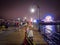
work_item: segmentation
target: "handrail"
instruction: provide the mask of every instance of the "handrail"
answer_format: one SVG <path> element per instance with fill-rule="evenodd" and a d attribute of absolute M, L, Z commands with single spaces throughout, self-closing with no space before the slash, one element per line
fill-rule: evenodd
<path fill-rule="evenodd" d="M 31 45 L 30 40 L 29 42 L 28 38 L 26 38 L 30 45 Z"/>
<path fill-rule="evenodd" d="M 60 22 L 41 22 L 38 24 L 43 25 L 60 25 Z"/>
<path fill-rule="evenodd" d="M 27 41 L 29 42 L 30 45 L 32 45 L 31 42 L 29 41 L 30 39 L 28 37 L 26 37 Z M 33 43 L 33 45 L 36 45 L 35 42 L 32 42 Z M 26 35 L 27 36 L 27 34 Z M 29 40 L 28 40 L 29 39 Z"/>

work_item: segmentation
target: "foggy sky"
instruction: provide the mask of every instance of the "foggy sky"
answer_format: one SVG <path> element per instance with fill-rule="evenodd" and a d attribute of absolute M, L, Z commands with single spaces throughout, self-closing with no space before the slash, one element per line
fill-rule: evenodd
<path fill-rule="evenodd" d="M 11 19 L 15 19 L 20 18 L 27 17 L 28 19 L 32 17 L 33 18 L 35 19 L 38 18 L 38 15 L 37 8 L 36 11 L 33 13 L 30 12 L 30 8 L 34 6 L 36 7 L 36 5 L 39 5 L 40 9 L 40 18 L 43 18 L 45 15 L 50 14 L 54 16 L 56 20 L 60 20 L 60 4 L 59 0 L 7 0 L 3 1 L 0 1 L 1 2 L 0 7 L 1 5 L 0 10 L 1 14 L 0 12 L 0 18 Z"/>

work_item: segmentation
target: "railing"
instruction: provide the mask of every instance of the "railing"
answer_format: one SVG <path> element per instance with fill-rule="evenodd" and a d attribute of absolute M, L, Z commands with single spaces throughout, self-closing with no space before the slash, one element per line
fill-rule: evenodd
<path fill-rule="evenodd" d="M 44 28 L 39 28 L 39 29 L 41 32 L 45 40 L 46 41 L 47 41 L 49 45 L 59 45 L 60 39 L 60 22 L 49 22 L 51 23 L 40 22 L 39 25 L 40 23 L 40 27 L 42 27 L 48 25 L 52 25 L 50 26 L 54 25 L 54 30 L 55 28 L 54 33 L 52 30 L 51 33 L 47 34 L 46 35 L 45 28 L 43 29 Z M 50 31 L 50 30 L 49 29 L 49 31 Z M 50 34 L 51 34 L 51 35 L 50 36 Z"/>
<path fill-rule="evenodd" d="M 36 45 L 34 41 L 31 41 L 31 39 L 27 37 L 27 33 L 26 35 L 26 39 L 28 44 L 31 45 Z"/>

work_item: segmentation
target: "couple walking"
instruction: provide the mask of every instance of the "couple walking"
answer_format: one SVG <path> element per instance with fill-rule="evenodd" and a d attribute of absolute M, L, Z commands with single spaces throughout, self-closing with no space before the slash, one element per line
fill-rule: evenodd
<path fill-rule="evenodd" d="M 33 26 L 28 23 L 26 23 L 25 35 L 26 40 L 27 44 L 28 45 L 33 45 Z"/>

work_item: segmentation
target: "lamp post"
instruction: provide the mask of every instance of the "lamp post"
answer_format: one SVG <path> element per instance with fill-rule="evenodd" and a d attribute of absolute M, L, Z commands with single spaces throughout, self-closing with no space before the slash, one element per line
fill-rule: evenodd
<path fill-rule="evenodd" d="M 35 11 L 35 8 L 31 8 L 30 11 L 32 13 L 36 12 Z M 29 19 L 31 20 L 30 21 L 32 22 L 33 21 L 33 17 Z"/>
<path fill-rule="evenodd" d="M 40 8 L 38 4 L 37 6 L 38 16 L 38 20 L 40 20 Z"/>
<path fill-rule="evenodd" d="M 40 20 L 40 7 L 41 6 L 37 5 L 29 10 L 31 11 L 29 12 L 34 13 L 36 10 L 37 12 L 37 16 L 38 18 L 36 19 Z"/>
<path fill-rule="evenodd" d="M 31 8 L 30 12 L 31 10 L 31 13 L 35 13 L 33 12 L 37 11 L 37 15 L 38 19 L 37 17 L 38 21 L 38 29 L 40 33 L 41 31 L 41 25 L 39 24 L 41 20 L 40 19 L 40 6 L 38 5 L 36 5 L 35 8 Z M 36 11 L 36 9 L 37 9 L 37 10 Z"/>
<path fill-rule="evenodd" d="M 33 13 L 35 12 L 35 9 L 33 8 L 31 8 L 30 12 Z"/>
<path fill-rule="evenodd" d="M 36 5 L 37 9 L 38 17 L 38 31 L 41 32 L 41 25 L 39 23 L 41 22 L 40 18 L 41 20 L 40 15 L 40 6 L 38 5 Z"/>

